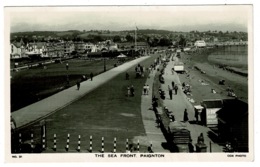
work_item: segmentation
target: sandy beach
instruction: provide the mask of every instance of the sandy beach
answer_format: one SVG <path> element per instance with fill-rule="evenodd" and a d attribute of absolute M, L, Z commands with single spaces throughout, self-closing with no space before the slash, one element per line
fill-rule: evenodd
<path fill-rule="evenodd" d="M 234 98 L 228 96 L 228 92 L 226 90 L 229 86 L 233 89 L 238 99 L 248 103 L 248 78 L 232 72 L 223 69 L 209 62 L 207 58 L 210 52 L 206 51 L 205 52 L 188 54 L 182 52 L 180 61 L 184 62 L 186 71 L 187 73 L 183 74 L 179 74 L 180 79 L 181 83 L 185 82 L 191 86 L 191 95 L 187 96 L 194 105 L 200 104 L 201 101 L 208 99 L 221 99 Z M 219 85 L 219 80 L 225 80 L 225 85 Z M 211 93 L 213 88 L 217 93 Z M 198 67 L 201 71 L 200 71 L 193 67 Z"/>

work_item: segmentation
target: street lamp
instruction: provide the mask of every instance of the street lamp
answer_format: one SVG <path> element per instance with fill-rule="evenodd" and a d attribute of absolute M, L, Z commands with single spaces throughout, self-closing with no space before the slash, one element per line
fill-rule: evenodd
<path fill-rule="evenodd" d="M 106 70 L 106 60 L 104 56 L 104 73 Z"/>
<path fill-rule="evenodd" d="M 106 70 L 106 60 L 104 55 L 103 59 L 104 57 L 104 73 Z M 107 43 L 108 49 L 108 55 L 109 53 L 109 49 L 110 45 L 108 41 Z"/>

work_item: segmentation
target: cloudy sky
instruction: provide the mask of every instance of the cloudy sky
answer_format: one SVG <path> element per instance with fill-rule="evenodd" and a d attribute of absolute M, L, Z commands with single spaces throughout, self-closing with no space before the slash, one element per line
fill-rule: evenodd
<path fill-rule="evenodd" d="M 193 30 L 204 31 L 210 30 L 233 31 L 247 31 L 248 25 L 251 25 L 250 21 L 252 10 L 252 6 L 248 5 L 223 5 L 219 6 L 121 6 L 69 7 L 22 7 L 24 8 L 13 7 L 5 8 L 7 19 L 10 23 L 10 32 L 29 31 L 52 31 L 75 30 L 133 30 L 136 26 L 140 29 L 161 29 L 175 31 L 189 31 Z"/>

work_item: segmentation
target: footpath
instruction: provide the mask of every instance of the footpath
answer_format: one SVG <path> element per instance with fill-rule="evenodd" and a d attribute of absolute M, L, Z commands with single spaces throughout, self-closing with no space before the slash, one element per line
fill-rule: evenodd
<path fill-rule="evenodd" d="M 170 151 L 162 147 L 163 143 L 166 143 L 166 140 L 161 130 L 158 126 L 156 122 L 156 118 L 155 114 L 153 110 L 151 110 L 152 106 L 152 94 L 154 79 L 155 75 L 157 70 L 154 70 L 154 71 L 150 73 L 145 84 L 149 85 L 149 94 L 147 95 L 142 95 L 141 104 L 141 113 L 145 131 L 146 133 L 146 137 L 147 137 L 146 141 L 148 141 L 151 143 L 146 143 L 146 145 L 149 144 L 149 145 L 152 144 L 152 151 L 156 153 L 169 153 Z"/>
<path fill-rule="evenodd" d="M 65 107 L 87 94 L 118 75 L 124 71 L 139 63 L 148 58 L 149 58 L 149 56 L 145 56 L 123 64 L 119 66 L 101 74 L 93 78 L 93 81 L 88 80 L 80 83 L 80 91 L 79 89 L 78 91 L 76 86 L 71 87 L 58 93 L 51 96 L 42 100 L 20 109 L 11 113 L 12 116 L 16 122 L 16 127 L 19 128 L 29 125 L 38 121 L 44 118 Z"/>
<path fill-rule="evenodd" d="M 161 85 L 162 90 L 166 91 L 165 92 L 166 98 L 163 102 L 166 107 L 170 110 L 174 112 L 175 120 L 180 122 L 183 121 L 184 111 L 186 109 L 187 109 L 189 121 L 195 121 L 195 115 L 194 108 L 190 102 L 188 101 L 187 97 L 182 90 L 181 82 L 177 73 L 176 72 L 172 72 L 172 68 L 174 67 L 174 63 L 178 63 L 178 58 L 174 57 L 174 61 L 170 61 L 166 67 L 165 72 L 163 76 L 165 80 L 165 83 Z M 197 142 L 197 138 L 202 132 L 204 136 L 204 142 L 207 146 L 207 152 L 210 152 L 210 142 L 211 144 L 211 151 L 214 152 L 223 152 L 222 147 L 217 144 L 216 144 L 208 137 L 208 133 L 210 130 L 209 128 L 196 124 L 192 124 L 188 122 L 186 122 L 187 129 L 191 131 L 192 145 L 193 143 L 194 147 Z M 176 94 L 175 96 L 175 92 L 173 89 L 173 97 L 171 101 L 170 99 L 168 88 L 168 84 L 172 88 L 171 84 L 173 80 L 178 86 L 177 96 Z M 196 149 L 195 147 L 193 148 Z"/>

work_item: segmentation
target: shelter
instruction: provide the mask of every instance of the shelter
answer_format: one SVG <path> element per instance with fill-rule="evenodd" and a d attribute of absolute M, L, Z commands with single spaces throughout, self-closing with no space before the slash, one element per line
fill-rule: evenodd
<path fill-rule="evenodd" d="M 119 54 L 121 55 L 117 56 L 117 58 L 126 58 L 127 56 L 123 54 Z"/>
<path fill-rule="evenodd" d="M 217 128 L 218 122 L 217 116 L 216 112 L 220 110 L 222 108 L 223 104 L 222 100 L 220 99 L 213 99 L 209 100 L 205 100 L 201 102 L 201 106 L 205 107 L 202 110 L 201 117 L 201 121 L 202 125 L 206 125 L 208 127 L 213 128 Z"/>
<path fill-rule="evenodd" d="M 246 152 L 248 151 L 248 104 L 240 100 L 236 99 L 227 99 L 223 100 L 223 107 L 217 113 L 218 124 L 218 128 L 219 136 L 222 140 L 231 142 L 232 143 L 236 142 L 236 143 L 232 145 L 238 145 L 236 146 L 235 146 L 237 151 Z"/>

